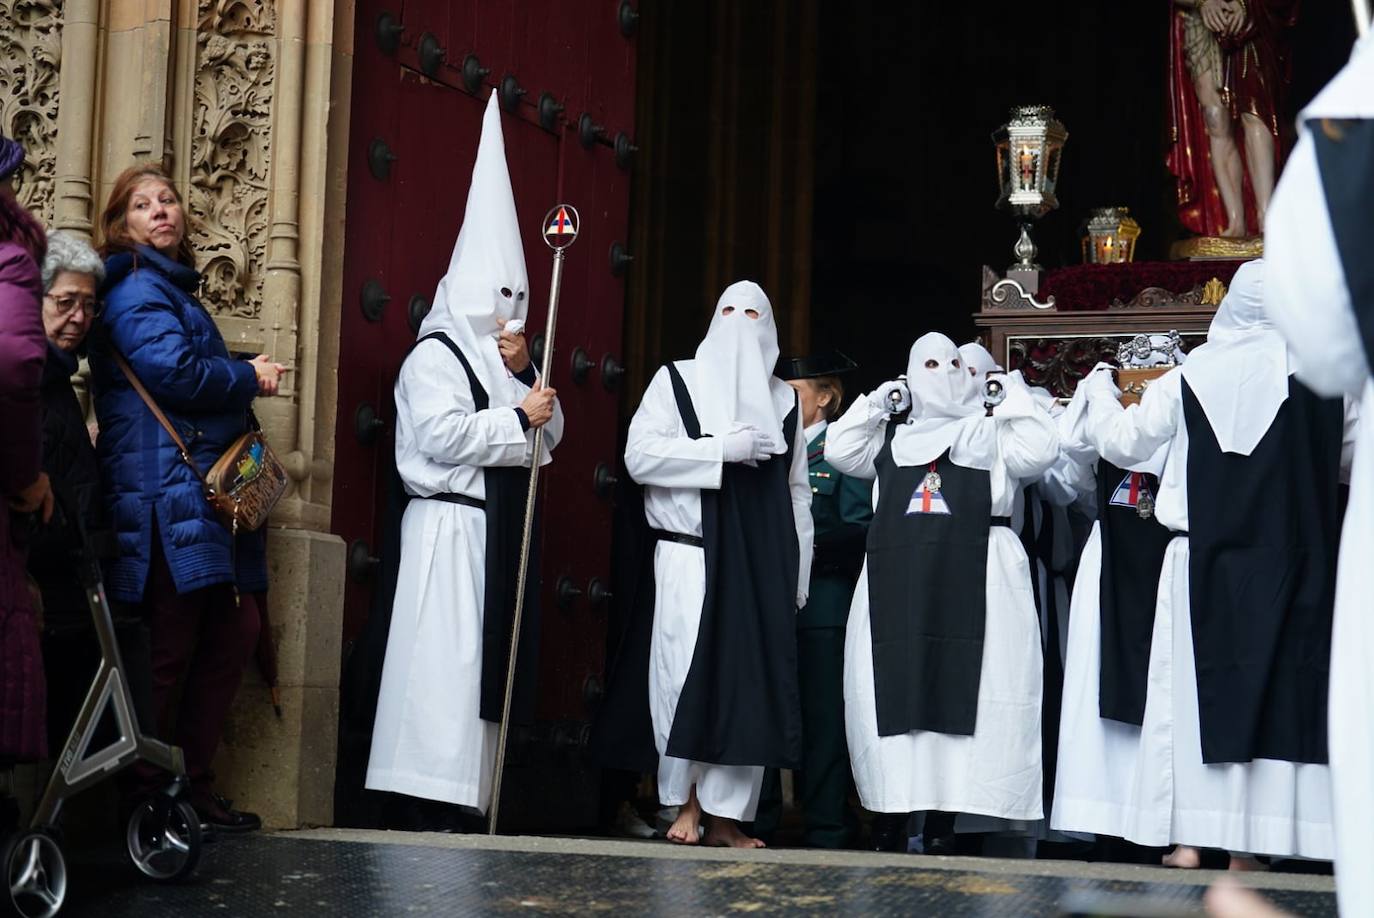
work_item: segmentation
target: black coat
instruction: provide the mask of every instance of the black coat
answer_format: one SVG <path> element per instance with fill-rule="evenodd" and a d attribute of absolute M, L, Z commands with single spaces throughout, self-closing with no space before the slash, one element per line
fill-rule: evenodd
<path fill-rule="evenodd" d="M 41 389 L 43 413 L 43 441 L 42 464 L 51 481 L 55 493 L 63 494 L 81 517 L 93 547 L 100 553 L 110 548 L 109 527 L 101 489 L 97 460 L 83 413 L 70 379 L 77 369 L 77 359 L 50 344 Z M 28 569 L 42 590 L 47 630 L 55 632 L 88 625 L 90 615 L 72 553 L 79 545 L 77 531 L 62 518 L 62 513 L 55 513 L 51 523 L 38 529 L 30 546 Z"/>

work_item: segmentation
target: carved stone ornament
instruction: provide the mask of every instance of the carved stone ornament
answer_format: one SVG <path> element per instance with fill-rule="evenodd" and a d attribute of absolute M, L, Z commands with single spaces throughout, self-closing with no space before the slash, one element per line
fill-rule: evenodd
<path fill-rule="evenodd" d="M 60 69 L 63 0 L 0 0 L 0 133 L 23 144 L 27 155 L 14 181 L 18 198 L 45 225 L 52 220 Z"/>
<path fill-rule="evenodd" d="M 992 269 L 985 265 L 983 269 L 982 282 L 982 309 L 985 311 L 993 309 L 1031 309 L 1046 310 L 1055 308 L 1055 299 L 1052 295 L 1043 302 L 1038 301 L 1017 280 L 1000 278 Z"/>
<path fill-rule="evenodd" d="M 192 239 L 204 277 L 203 302 L 216 315 L 252 318 L 260 315 L 269 223 L 270 131 L 275 69 L 274 4 L 267 0 L 198 0 L 198 31 L 193 110 L 192 156 L 188 202 L 192 219 Z"/>

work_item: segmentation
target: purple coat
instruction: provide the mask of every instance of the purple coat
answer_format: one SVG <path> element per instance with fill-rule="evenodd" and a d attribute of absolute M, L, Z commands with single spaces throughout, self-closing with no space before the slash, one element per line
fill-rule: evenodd
<path fill-rule="evenodd" d="M 0 439 L 0 496 L 7 498 L 31 484 L 41 471 L 41 410 L 40 389 L 47 348 L 41 317 L 41 286 L 38 268 L 25 248 L 10 242 L 0 242 L 0 415 L 4 429 Z M 33 759 L 46 755 L 45 692 L 39 635 L 25 575 L 25 557 L 15 522 L 7 508 L 0 506 L 0 760 Z"/>

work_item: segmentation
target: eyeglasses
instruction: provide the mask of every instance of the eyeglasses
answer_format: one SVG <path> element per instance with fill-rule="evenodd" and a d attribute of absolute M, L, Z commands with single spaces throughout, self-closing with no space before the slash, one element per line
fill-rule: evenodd
<path fill-rule="evenodd" d="M 46 299 L 54 305 L 56 316 L 64 318 L 70 316 L 79 308 L 83 310 L 85 316 L 92 319 L 98 316 L 100 312 L 100 305 L 94 297 L 66 296 L 58 298 L 47 294 Z"/>

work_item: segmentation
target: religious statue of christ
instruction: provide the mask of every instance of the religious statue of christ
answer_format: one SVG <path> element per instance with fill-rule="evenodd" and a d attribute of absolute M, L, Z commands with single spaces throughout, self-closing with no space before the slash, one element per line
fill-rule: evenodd
<path fill-rule="evenodd" d="M 1177 180 L 1179 215 L 1184 226 L 1199 236 L 1237 238 L 1260 235 L 1283 153 L 1281 102 L 1290 77 L 1286 32 L 1296 21 L 1299 0 L 1172 0 L 1169 78 L 1171 133 L 1167 163 Z"/>

